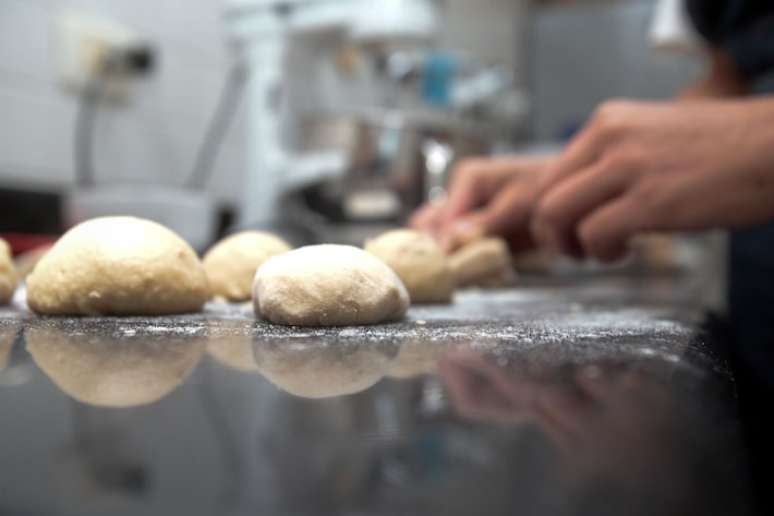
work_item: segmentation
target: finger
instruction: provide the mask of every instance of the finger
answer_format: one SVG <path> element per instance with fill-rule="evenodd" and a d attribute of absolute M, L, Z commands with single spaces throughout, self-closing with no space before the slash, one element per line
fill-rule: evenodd
<path fill-rule="evenodd" d="M 543 168 L 549 160 L 544 157 L 510 157 L 493 158 L 469 160 L 461 163 L 455 170 L 453 178 L 448 195 L 448 200 L 444 217 L 444 222 L 449 223 L 479 207 L 495 195 L 501 186 L 522 173 L 533 173 Z"/>
<path fill-rule="evenodd" d="M 631 195 L 625 195 L 599 208 L 593 212 L 580 223 L 578 231 L 578 236 L 585 254 L 605 262 L 611 262 L 624 257 L 628 250 L 627 244 L 629 239 L 639 232 L 644 231 L 652 224 L 642 206 L 636 202 L 636 198 Z"/>
<path fill-rule="evenodd" d="M 484 201 L 483 188 L 481 181 L 479 169 L 471 168 L 459 169 L 459 172 L 455 173 L 454 179 L 450 186 L 445 207 L 440 217 L 442 223 L 448 223 L 477 207 Z"/>
<path fill-rule="evenodd" d="M 413 228 L 433 235 L 437 234 L 443 210 L 443 203 L 432 201 L 423 205 L 413 214 L 409 220 L 409 226 Z"/>
<path fill-rule="evenodd" d="M 535 199 L 535 187 L 519 182 L 513 182 L 510 186 L 494 198 L 491 203 L 484 208 L 474 212 L 441 229 L 440 242 L 447 251 L 451 251 L 474 240 L 486 235 L 493 235 L 506 236 L 526 233 L 528 229 L 527 223 L 531 209 Z"/>
<path fill-rule="evenodd" d="M 456 221 L 445 229 L 442 229 L 439 234 L 439 241 L 441 246 L 447 253 L 452 252 L 474 241 L 486 236 L 487 231 L 482 212 L 478 211 L 470 214 Z"/>
<path fill-rule="evenodd" d="M 575 231 L 577 224 L 597 207 L 626 191 L 633 175 L 628 172 L 626 165 L 608 160 L 603 160 L 568 178 L 548 191 L 539 202 L 530 224 L 531 233 L 539 245 L 553 251 L 579 256 L 581 249 Z"/>
<path fill-rule="evenodd" d="M 585 127 L 580 134 L 571 141 L 559 157 L 548 169 L 541 179 L 540 188 L 541 193 L 547 191 L 555 185 L 574 173 L 587 167 L 597 160 L 602 153 L 604 140 L 602 131 L 598 128 L 598 124 L 592 122 Z"/>

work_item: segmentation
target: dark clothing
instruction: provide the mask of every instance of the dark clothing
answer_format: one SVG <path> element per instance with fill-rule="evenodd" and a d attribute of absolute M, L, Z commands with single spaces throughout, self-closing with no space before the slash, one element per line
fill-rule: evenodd
<path fill-rule="evenodd" d="M 750 80 L 755 80 L 774 70 L 774 2 L 770 0 L 687 0 L 687 8 L 697 30 L 712 46 L 721 48 L 729 54 L 743 76 Z"/>
<path fill-rule="evenodd" d="M 770 487 L 769 473 L 774 464 L 774 415 L 769 408 L 774 398 L 774 222 L 731 233 L 729 273 L 729 333 L 725 351 L 735 376 L 739 399 L 739 407 L 759 510 L 760 514 L 774 514 L 774 493 Z M 771 94 L 773 90 L 763 79 L 774 72 L 774 0 L 687 0 L 688 11 L 698 31 L 710 45 L 725 51 L 735 64 L 742 76 L 750 82 L 752 91 Z"/>

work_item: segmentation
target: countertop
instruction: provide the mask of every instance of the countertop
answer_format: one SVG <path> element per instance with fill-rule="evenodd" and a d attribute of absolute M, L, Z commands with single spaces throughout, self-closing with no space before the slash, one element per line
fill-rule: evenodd
<path fill-rule="evenodd" d="M 202 314 L 156 318 L 42 318 L 27 312 L 22 290 L 11 307 L 0 309 L 0 514 L 90 515 L 331 514 L 461 514 L 676 514 L 746 514 L 749 498 L 734 404 L 733 378 L 696 329 L 701 317 L 689 284 L 677 277 L 621 278 L 603 276 L 571 282 L 528 281 L 516 289 L 460 292 L 453 305 L 412 307 L 404 322 L 366 327 L 332 328 L 286 328 L 256 320 L 249 304 L 209 303 Z"/>

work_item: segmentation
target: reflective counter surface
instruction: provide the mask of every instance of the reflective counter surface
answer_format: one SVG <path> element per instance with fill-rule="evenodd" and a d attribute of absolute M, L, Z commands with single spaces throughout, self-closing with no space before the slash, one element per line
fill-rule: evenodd
<path fill-rule="evenodd" d="M 528 286 L 511 290 L 461 293 L 453 305 L 412 308 L 406 321 L 382 326 L 320 329 L 276 327 L 254 319 L 249 305 L 210 304 L 203 314 L 166 318 L 39 318 L 25 311 L 22 292 L 14 306 L 0 309 L 0 515 L 328 515 L 640 515 L 747 515 L 749 499 L 731 379 L 722 361 L 705 344 L 695 327 L 699 316 L 691 307 L 690 293 L 674 280 L 637 281 L 616 279 L 557 286 Z"/>

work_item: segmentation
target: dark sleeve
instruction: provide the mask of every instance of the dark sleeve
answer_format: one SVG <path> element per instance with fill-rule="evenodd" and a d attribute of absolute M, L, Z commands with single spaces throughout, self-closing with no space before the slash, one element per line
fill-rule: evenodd
<path fill-rule="evenodd" d="M 774 1 L 768 0 L 686 0 L 687 11 L 698 33 L 711 45 L 725 50 L 736 64 L 742 76 L 748 79 L 754 79 L 774 70 Z"/>
<path fill-rule="evenodd" d="M 761 18 L 743 30 L 729 35 L 722 46 L 730 55 L 744 78 L 754 79 L 774 70 L 774 13 Z"/>

